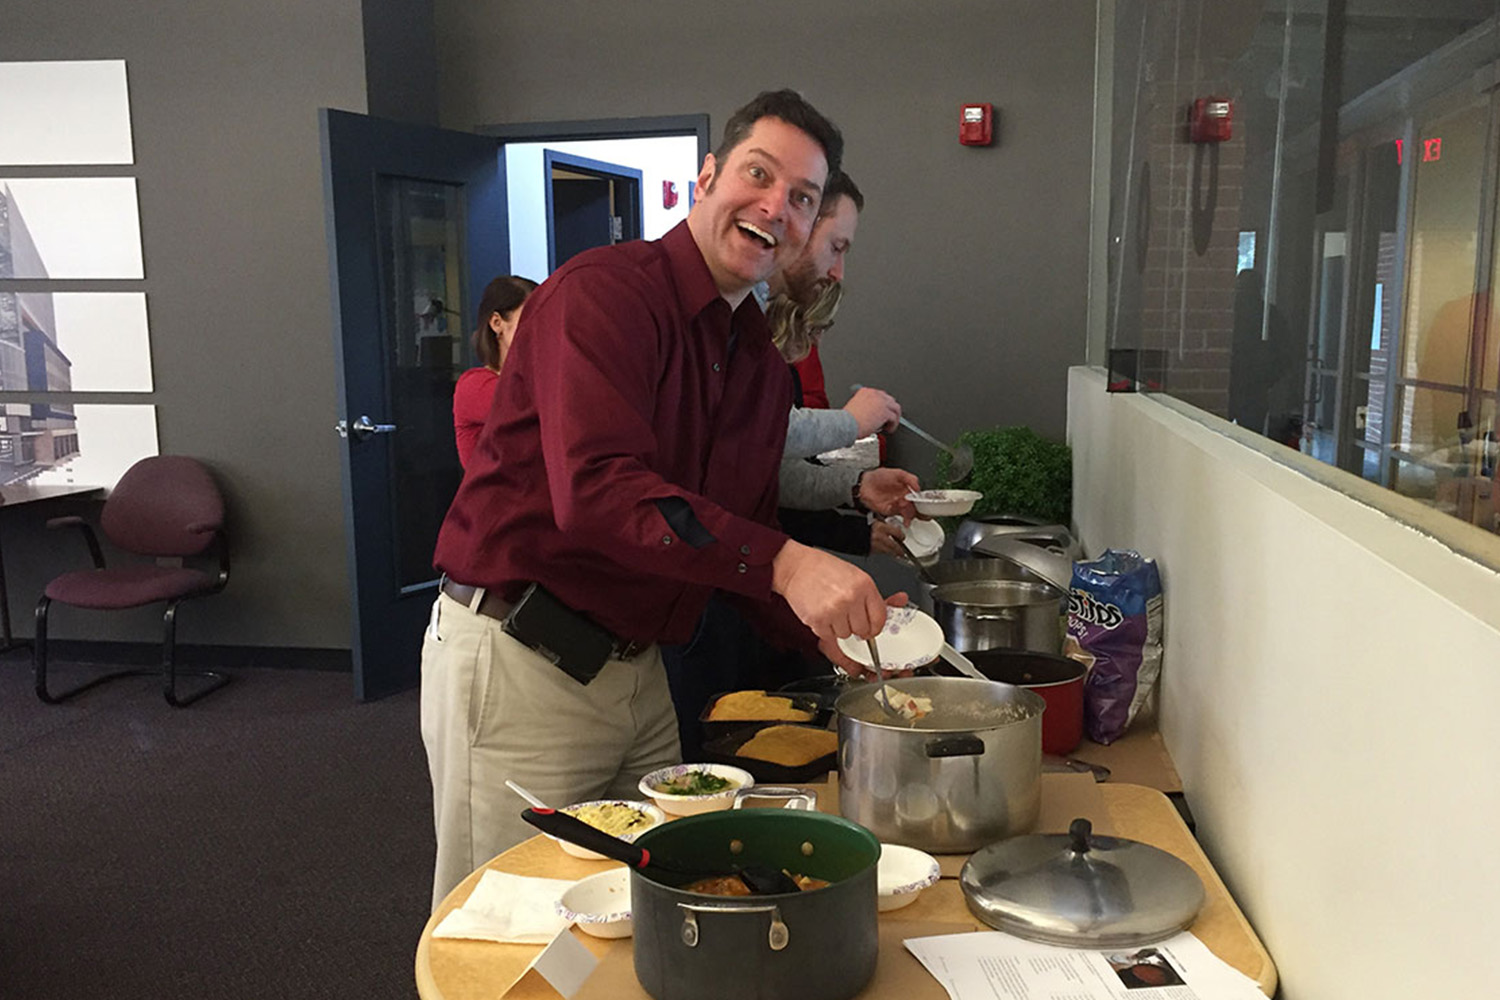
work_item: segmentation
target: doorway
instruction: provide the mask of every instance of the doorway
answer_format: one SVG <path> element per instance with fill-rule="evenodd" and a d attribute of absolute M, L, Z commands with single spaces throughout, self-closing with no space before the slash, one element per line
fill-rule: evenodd
<path fill-rule="evenodd" d="M 591 159 L 549 149 L 542 154 L 545 180 L 549 272 L 584 250 L 641 238 L 644 225 L 641 203 L 642 170 Z"/>
<path fill-rule="evenodd" d="M 657 239 L 686 217 L 691 204 L 692 184 L 707 152 L 707 116 L 653 120 L 630 119 L 592 123 L 545 123 L 534 126 L 486 129 L 504 138 L 512 273 L 541 281 L 567 256 L 554 256 L 555 248 L 549 249 L 551 182 L 551 169 L 546 164 L 547 155 L 572 157 L 575 163 L 596 163 L 607 170 L 639 172 L 639 239 Z"/>

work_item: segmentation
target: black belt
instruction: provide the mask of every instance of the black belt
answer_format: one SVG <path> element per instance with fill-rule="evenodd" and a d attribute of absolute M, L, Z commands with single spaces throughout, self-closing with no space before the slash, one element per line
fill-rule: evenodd
<path fill-rule="evenodd" d="M 503 622 L 513 608 L 512 603 L 505 600 L 494 590 L 475 587 L 458 583 L 444 575 L 440 583 L 440 588 L 443 593 L 477 613 Z M 612 658 L 624 660 L 632 659 L 646 650 L 653 643 L 627 640 L 615 636 Z M 482 589 L 484 593 L 477 606 L 473 603 L 475 595 Z"/>

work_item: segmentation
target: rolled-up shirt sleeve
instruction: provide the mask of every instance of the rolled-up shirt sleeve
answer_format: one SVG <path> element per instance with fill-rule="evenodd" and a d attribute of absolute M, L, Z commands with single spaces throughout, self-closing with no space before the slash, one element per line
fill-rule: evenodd
<path fill-rule="evenodd" d="M 785 454 L 786 458 L 809 458 L 828 451 L 852 446 L 858 438 L 858 426 L 854 416 L 842 409 L 820 409 L 797 407 L 790 412 Z"/>
<path fill-rule="evenodd" d="M 820 511 L 848 505 L 853 501 L 853 490 L 864 470 L 848 466 L 823 466 L 800 459 L 783 459 L 780 469 L 780 505 L 785 508 L 807 511 Z"/>
<path fill-rule="evenodd" d="M 556 528 L 616 563 L 674 579 L 712 586 L 762 600 L 771 597 L 771 562 L 788 539 L 774 525 L 775 482 L 768 484 L 766 495 L 746 499 L 748 516 L 733 512 L 654 471 L 659 440 L 654 426 L 664 343 L 648 333 L 661 328 L 662 318 L 634 285 L 604 268 L 590 271 L 590 295 L 553 296 L 547 314 L 523 330 L 536 357 L 529 371 Z"/>

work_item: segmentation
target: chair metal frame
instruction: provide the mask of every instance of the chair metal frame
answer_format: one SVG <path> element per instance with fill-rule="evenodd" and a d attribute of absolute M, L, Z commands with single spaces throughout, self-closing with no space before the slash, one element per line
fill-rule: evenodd
<path fill-rule="evenodd" d="M 218 576 L 210 587 L 179 597 L 168 599 L 163 617 L 164 635 L 162 669 L 164 698 L 171 707 L 185 707 L 229 683 L 230 675 L 215 671 L 178 671 L 175 662 L 175 627 L 177 607 L 185 601 L 217 594 L 226 587 L 230 572 L 230 562 L 227 543 L 222 529 L 215 527 L 209 547 L 217 550 Z M 47 680 L 48 613 L 53 599 L 43 594 L 37 605 L 33 660 L 36 695 L 46 704 L 58 704 L 94 687 L 119 678 L 135 676 L 150 676 L 156 673 L 154 669 L 138 668 L 107 672 L 62 692 L 49 691 Z M 106 569 L 105 558 L 94 528 L 80 516 L 68 516 L 49 520 L 46 527 L 53 529 L 75 526 L 82 532 L 95 569 Z M 205 678 L 207 682 L 187 695 L 179 694 L 177 688 L 178 673 L 186 677 Z"/>

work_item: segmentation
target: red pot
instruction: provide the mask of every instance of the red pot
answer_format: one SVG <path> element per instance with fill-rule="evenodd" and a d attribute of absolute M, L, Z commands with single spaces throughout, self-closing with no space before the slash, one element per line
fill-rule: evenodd
<path fill-rule="evenodd" d="M 1075 660 L 1055 654 L 1010 649 L 971 650 L 965 654 L 988 679 L 1034 690 L 1048 705 L 1042 719 L 1042 751 L 1047 754 L 1066 755 L 1075 749 L 1083 739 L 1085 666 Z M 932 668 L 941 673 L 957 673 L 945 661 L 937 661 Z"/>

